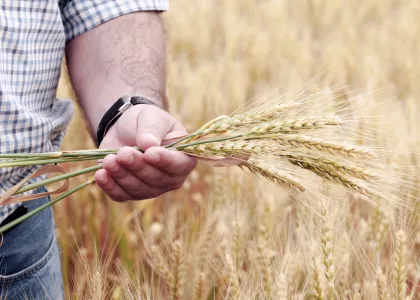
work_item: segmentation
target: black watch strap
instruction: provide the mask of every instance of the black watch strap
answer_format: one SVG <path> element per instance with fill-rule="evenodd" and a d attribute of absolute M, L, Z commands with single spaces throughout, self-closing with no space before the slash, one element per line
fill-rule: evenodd
<path fill-rule="evenodd" d="M 97 133 L 97 146 L 99 147 L 105 135 L 114 123 L 118 120 L 121 115 L 131 107 L 135 105 L 144 104 L 157 105 L 152 101 L 143 97 L 133 96 L 134 97 L 127 96 L 123 96 L 116 101 L 104 115 L 100 122 L 98 126 Z"/>

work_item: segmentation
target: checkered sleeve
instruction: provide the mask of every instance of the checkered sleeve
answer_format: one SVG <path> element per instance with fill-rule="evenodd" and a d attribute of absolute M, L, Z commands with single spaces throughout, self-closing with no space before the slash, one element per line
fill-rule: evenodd
<path fill-rule="evenodd" d="M 68 42 L 79 35 L 105 22 L 122 15 L 139 11 L 163 11 L 168 10 L 169 4 L 169 0 L 92 0 L 88 1 L 84 0 L 73 0 L 67 1 L 66 5 L 61 9 L 62 18 L 66 37 L 66 42 Z"/>

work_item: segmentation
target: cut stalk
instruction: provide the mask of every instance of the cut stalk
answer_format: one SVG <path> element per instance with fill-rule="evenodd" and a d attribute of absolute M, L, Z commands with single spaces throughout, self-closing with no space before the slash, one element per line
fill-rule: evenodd
<path fill-rule="evenodd" d="M 36 158 L 40 157 L 47 158 L 54 158 L 61 157 L 62 153 L 63 152 L 51 152 L 47 153 L 6 153 L 0 154 L 0 159 L 5 158 L 5 159 L 22 158 Z"/>
<path fill-rule="evenodd" d="M 10 229 L 39 212 L 49 207 L 70 195 L 95 182 L 94 179 L 91 179 L 79 185 L 62 194 L 53 200 L 46 203 L 22 216 L 8 224 L 0 228 L 0 234 Z"/>
<path fill-rule="evenodd" d="M 59 158 L 49 159 L 43 159 L 37 160 L 31 159 L 27 159 L 15 161 L 0 163 L 0 168 L 13 167 L 31 166 L 38 165 L 42 165 L 58 163 L 73 162 L 82 161 L 95 160 L 103 158 L 107 154 L 100 156 L 78 157 Z"/>
<path fill-rule="evenodd" d="M 98 164 L 98 165 L 68 173 L 43 180 L 23 187 L 16 192 L 15 195 L 46 185 L 60 181 L 74 177 L 80 175 L 88 173 L 99 170 L 103 167 L 103 164 Z"/>
<path fill-rule="evenodd" d="M 187 135 L 169 144 L 163 147 L 168 148 L 172 148 L 177 144 L 178 144 L 183 141 L 189 139 L 198 135 L 202 134 L 202 132 L 194 132 L 194 133 Z"/>

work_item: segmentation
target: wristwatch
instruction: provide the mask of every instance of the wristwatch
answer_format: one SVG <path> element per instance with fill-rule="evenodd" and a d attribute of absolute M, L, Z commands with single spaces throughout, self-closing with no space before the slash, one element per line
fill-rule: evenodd
<path fill-rule="evenodd" d="M 97 146 L 99 147 L 104 137 L 107 132 L 123 113 L 128 110 L 131 106 L 142 104 L 157 105 L 152 101 L 143 97 L 135 96 L 123 96 L 116 101 L 104 115 L 101 120 L 98 126 L 97 133 Z"/>

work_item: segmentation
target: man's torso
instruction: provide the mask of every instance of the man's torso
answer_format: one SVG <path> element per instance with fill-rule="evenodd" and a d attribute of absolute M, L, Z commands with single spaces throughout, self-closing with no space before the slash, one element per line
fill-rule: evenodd
<path fill-rule="evenodd" d="M 70 101 L 56 100 L 56 90 L 60 74 L 60 67 L 64 55 L 65 35 L 60 12 L 59 2 L 55 0 L 23 1 L 10 0 L 1 2 L 0 7 L 0 123 L 0 153 L 35 152 L 42 152 L 57 151 L 64 135 L 64 131 L 72 116 L 72 107 Z M 0 168 L 0 194 L 11 187 L 34 171 L 35 167 L 22 167 L 18 168 Z M 0 206 L 0 223 L 15 209 L 18 205 Z"/>

